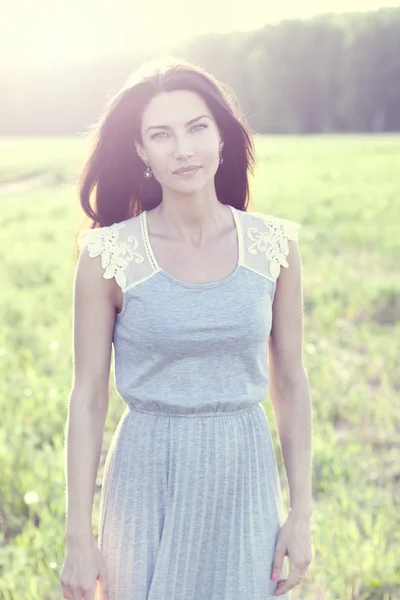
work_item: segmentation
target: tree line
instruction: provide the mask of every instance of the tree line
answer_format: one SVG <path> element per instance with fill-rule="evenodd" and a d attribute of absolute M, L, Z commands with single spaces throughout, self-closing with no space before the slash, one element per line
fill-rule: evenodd
<path fill-rule="evenodd" d="M 254 31 L 204 35 L 170 48 L 170 52 L 201 64 L 233 89 L 254 132 L 274 134 L 305 134 L 334 132 L 361 133 L 400 131 L 400 8 L 385 8 L 374 12 L 337 15 L 329 14 L 306 20 L 287 20 L 275 26 L 268 25 Z M 0 69 L 0 135 L 71 135 L 84 133 L 99 116 L 108 100 L 121 86 L 133 69 L 152 55 L 132 56 L 127 52 L 122 56 L 99 57 L 96 63 L 57 67 L 44 65 L 30 70 L 8 66 L 4 61 Z"/>

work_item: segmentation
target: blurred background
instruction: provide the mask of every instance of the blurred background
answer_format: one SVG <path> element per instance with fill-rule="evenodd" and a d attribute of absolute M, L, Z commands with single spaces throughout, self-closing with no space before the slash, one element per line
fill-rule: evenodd
<path fill-rule="evenodd" d="M 144 2 L 75 0 L 64 3 L 44 0 L 0 3 L 0 368 L 0 600 L 54 600 L 62 597 L 59 576 L 64 555 L 65 484 L 64 473 L 65 428 L 72 373 L 72 298 L 74 271 L 73 239 L 81 217 L 76 183 L 88 150 L 88 130 L 99 118 L 108 101 L 142 61 L 167 53 L 192 60 L 232 87 L 255 135 L 257 168 L 251 184 L 253 209 L 300 222 L 304 296 L 304 362 L 311 383 L 313 404 L 313 491 L 315 506 L 313 521 L 313 562 L 303 583 L 292 591 L 293 600 L 388 600 L 400 599 L 400 360 L 400 4 L 395 2 L 339 1 L 262 3 L 255 0 L 237 3 L 203 1 L 198 5 L 177 0 Z M 97 534 L 99 503 L 105 456 L 116 425 L 125 407 L 113 386 L 96 489 L 93 524 Z M 271 426 L 287 509 L 288 490 L 268 395 L 263 403 Z"/>
<path fill-rule="evenodd" d="M 105 99 L 147 55 L 172 51 L 201 63 L 233 87 L 255 131 L 259 133 L 300 134 L 342 132 L 386 132 L 400 130 L 400 57 L 399 38 L 400 6 L 372 11 L 380 2 L 362 1 L 318 2 L 318 12 L 331 11 L 309 18 L 316 11 L 314 2 L 279 2 L 274 9 L 255 0 L 229 5 L 205 0 L 196 8 L 180 0 L 164 3 L 158 0 L 140 3 L 71 0 L 68 4 L 38 0 L 34 2 L 17 2 L 6 7 L 1 34 L 1 65 L 0 134 L 5 135 L 73 135 L 84 130 L 104 106 Z"/>

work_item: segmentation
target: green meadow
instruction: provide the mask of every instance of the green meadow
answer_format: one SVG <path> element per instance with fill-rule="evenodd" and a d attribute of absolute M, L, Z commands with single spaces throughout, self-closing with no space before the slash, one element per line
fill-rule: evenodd
<path fill-rule="evenodd" d="M 400 598 L 400 301 L 400 136 L 345 136 L 256 137 L 257 169 L 252 183 L 253 209 L 301 222 L 300 245 L 302 256 L 304 300 L 304 363 L 310 380 L 313 408 L 313 560 L 306 579 L 292 591 L 293 600 L 392 600 Z M 0 600 L 57 600 L 62 597 L 59 575 L 64 555 L 65 486 L 64 471 L 64 437 L 72 375 L 72 297 L 75 266 L 73 240 L 81 218 L 77 188 L 78 174 L 87 150 L 86 142 L 72 138 L 0 138 L 0 311 Z M 97 534 L 100 493 L 105 456 L 114 430 L 125 407 L 113 386 L 95 497 L 93 525 Z M 281 479 L 284 505 L 288 507 L 288 490 L 272 409 L 267 395 L 263 404 L 271 427 Z M 20 185 L 6 185 L 19 179 Z"/>

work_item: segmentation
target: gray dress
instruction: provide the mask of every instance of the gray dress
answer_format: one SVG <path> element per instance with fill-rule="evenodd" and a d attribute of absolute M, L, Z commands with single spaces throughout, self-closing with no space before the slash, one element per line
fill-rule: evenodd
<path fill-rule="evenodd" d="M 289 252 L 288 239 L 297 240 L 300 224 L 259 213 L 242 211 L 231 206 L 240 243 L 237 267 L 226 278 L 210 283 L 190 283 L 177 279 L 158 265 L 148 235 L 146 210 L 138 216 L 110 226 L 82 232 L 78 241 L 82 249 L 86 247 L 91 257 L 101 256 L 104 278 L 115 278 L 123 292 L 123 308 L 116 318 L 113 341 L 116 389 L 127 406 L 113 436 L 106 460 L 100 510 L 99 544 L 108 568 L 110 600 L 271 600 L 277 585 L 270 578 L 277 535 L 283 520 L 280 483 L 267 417 L 260 403 L 265 399 L 268 385 L 267 353 L 276 280 Z M 280 578 L 288 577 L 286 558 Z"/>

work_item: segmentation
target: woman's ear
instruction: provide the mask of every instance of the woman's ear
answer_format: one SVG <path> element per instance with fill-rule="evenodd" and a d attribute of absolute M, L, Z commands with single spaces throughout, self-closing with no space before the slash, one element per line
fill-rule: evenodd
<path fill-rule="evenodd" d="M 135 140 L 135 146 L 139 157 L 147 164 L 147 156 L 141 144 Z"/>

